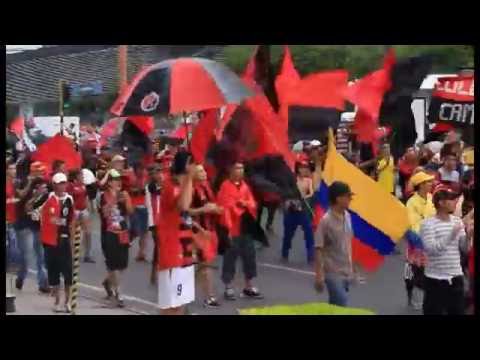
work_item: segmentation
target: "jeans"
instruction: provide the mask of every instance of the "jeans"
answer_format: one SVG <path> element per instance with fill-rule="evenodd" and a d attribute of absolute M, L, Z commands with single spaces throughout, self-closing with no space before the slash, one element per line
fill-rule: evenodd
<path fill-rule="evenodd" d="M 329 304 L 346 307 L 348 302 L 348 295 L 350 284 L 349 280 L 341 276 L 334 274 L 326 274 L 325 279 L 325 283 L 328 291 L 329 297 Z"/>
<path fill-rule="evenodd" d="M 40 238 L 40 231 L 36 229 L 25 228 L 23 229 L 17 230 L 17 238 L 20 251 L 20 268 L 17 274 L 17 278 L 21 281 L 24 281 L 28 273 L 28 257 L 30 249 L 29 242 L 30 244 L 30 237 L 33 241 L 33 248 L 36 260 L 37 280 L 39 287 L 47 287 L 48 283 L 45 265 L 43 249 Z"/>
<path fill-rule="evenodd" d="M 314 248 L 313 246 L 314 242 L 312 222 L 308 215 L 303 211 L 294 211 L 288 210 L 284 216 L 284 233 L 282 249 L 282 255 L 284 258 L 288 258 L 288 255 L 291 248 L 292 239 L 295 233 L 298 226 L 301 226 L 304 232 L 305 242 L 307 253 L 307 257 L 308 261 L 313 261 L 314 257 Z"/>
<path fill-rule="evenodd" d="M 227 249 L 223 257 L 222 280 L 225 285 L 229 285 L 233 280 L 235 276 L 237 258 L 240 257 L 242 261 L 244 275 L 246 280 L 251 280 L 257 276 L 256 255 L 254 243 L 253 239 L 247 235 L 243 235 L 232 239 L 232 244 Z"/>
<path fill-rule="evenodd" d="M 15 269 L 20 265 L 21 258 L 20 250 L 18 245 L 17 234 L 13 224 L 6 224 L 6 239 L 7 253 L 6 251 L 7 257 L 7 268 Z"/>

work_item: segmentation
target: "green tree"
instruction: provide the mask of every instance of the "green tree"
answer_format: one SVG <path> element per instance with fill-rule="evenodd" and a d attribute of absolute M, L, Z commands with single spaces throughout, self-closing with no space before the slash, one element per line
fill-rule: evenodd
<path fill-rule="evenodd" d="M 352 79 L 361 77 L 381 66 L 386 49 L 386 45 L 290 45 L 290 47 L 296 68 L 302 76 L 315 72 L 342 68 L 349 71 Z M 433 67 L 432 72 L 456 72 L 459 67 L 472 67 L 474 62 L 474 47 L 467 45 L 395 45 L 394 47 L 398 59 L 421 55 L 431 55 L 433 59 Z M 231 45 L 225 48 L 225 63 L 237 73 L 243 72 L 250 57 L 255 49 L 255 45 Z M 271 45 L 271 59 L 274 69 L 278 70 L 282 58 L 283 50 L 283 45 Z"/>

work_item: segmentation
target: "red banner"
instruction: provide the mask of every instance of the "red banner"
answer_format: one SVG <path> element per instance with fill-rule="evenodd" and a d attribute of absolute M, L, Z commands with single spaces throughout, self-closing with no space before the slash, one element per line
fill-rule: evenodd
<path fill-rule="evenodd" d="M 473 75 L 471 76 L 462 76 L 439 78 L 435 89 L 432 97 L 439 97 L 445 99 L 463 102 L 474 102 L 474 79 Z"/>

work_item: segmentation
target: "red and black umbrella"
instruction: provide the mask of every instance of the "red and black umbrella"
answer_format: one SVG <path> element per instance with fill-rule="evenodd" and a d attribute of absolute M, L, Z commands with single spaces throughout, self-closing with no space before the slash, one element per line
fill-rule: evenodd
<path fill-rule="evenodd" d="M 155 114 L 176 114 L 197 112 L 207 109 L 219 108 L 227 104 L 239 104 L 246 98 L 253 95 L 237 76 L 223 64 L 208 59 L 196 58 L 178 58 L 180 59 L 167 60 L 152 66 L 147 67 L 139 73 L 112 106 L 111 112 L 117 116 L 146 115 L 151 116 Z"/>

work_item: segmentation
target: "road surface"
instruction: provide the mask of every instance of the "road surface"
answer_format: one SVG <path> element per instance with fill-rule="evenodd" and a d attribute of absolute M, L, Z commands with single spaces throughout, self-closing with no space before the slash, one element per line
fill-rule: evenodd
<path fill-rule="evenodd" d="M 257 251 L 258 273 L 256 284 L 266 298 L 262 300 L 243 299 L 239 297 L 235 302 L 223 301 L 223 288 L 220 278 L 220 270 L 215 270 L 216 285 L 222 305 L 219 309 L 206 309 L 202 307 L 203 296 L 197 287 L 196 301 L 188 307 L 190 313 L 202 315 L 235 315 L 238 309 L 243 308 L 277 305 L 300 304 L 311 302 L 327 302 L 327 293 L 319 294 L 314 290 L 313 283 L 314 278 L 313 267 L 306 264 L 306 257 L 302 232 L 299 228 L 294 239 L 289 263 L 285 264 L 280 261 L 281 236 L 283 230 L 281 213 L 277 213 L 274 225 L 274 231 L 270 236 L 271 247 Z M 405 291 L 402 277 L 404 264 L 403 255 L 394 255 L 387 258 L 384 265 L 377 273 L 365 274 L 367 284 L 360 284 L 351 289 L 350 307 L 370 309 L 381 315 L 414 315 L 419 313 L 407 308 Z M 126 298 L 127 307 L 144 314 L 158 314 L 155 305 L 157 296 L 155 287 L 149 285 L 150 263 L 138 263 L 134 260 L 137 249 L 136 242 L 130 250 L 130 258 L 129 267 L 123 276 L 121 289 Z M 100 246 L 98 217 L 95 213 L 92 226 L 94 243 L 93 248 L 97 262 L 93 264 L 82 263 L 80 274 L 80 294 L 101 301 L 105 294 L 101 284 L 105 274 L 105 266 Z M 239 292 L 242 288 L 241 263 L 237 267 L 236 287 Z M 151 261 L 152 243 L 150 239 L 147 252 Z M 221 258 L 216 263 L 221 266 Z"/>

